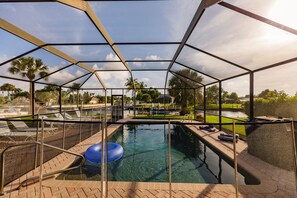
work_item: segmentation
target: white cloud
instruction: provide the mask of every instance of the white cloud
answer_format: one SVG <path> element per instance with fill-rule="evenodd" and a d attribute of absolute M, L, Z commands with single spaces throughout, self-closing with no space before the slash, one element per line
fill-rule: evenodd
<path fill-rule="evenodd" d="M 84 73 L 80 70 L 78 70 L 75 72 L 75 76 L 78 77 L 84 75 L 86 73 Z"/>
<path fill-rule="evenodd" d="M 111 53 L 107 54 L 105 59 L 108 61 L 116 61 L 120 60 L 115 54 Z"/>
<path fill-rule="evenodd" d="M 139 67 L 143 65 L 142 64 L 141 62 L 133 62 L 134 65 Z M 142 59 L 137 57 L 132 60 L 138 61 L 141 61 Z"/>
<path fill-rule="evenodd" d="M 161 58 L 159 56 L 155 55 L 148 55 L 150 56 L 146 56 L 145 59 L 146 60 L 161 60 Z"/>
<path fill-rule="evenodd" d="M 0 63 L 4 62 L 4 61 L 8 60 L 8 56 L 5 54 L 0 54 Z"/>
<path fill-rule="evenodd" d="M 92 67 L 92 69 L 97 70 L 99 70 L 100 69 L 98 65 L 95 63 Z"/>
<path fill-rule="evenodd" d="M 140 81 L 146 82 L 144 83 L 150 82 L 150 79 L 148 78 L 141 78 Z"/>

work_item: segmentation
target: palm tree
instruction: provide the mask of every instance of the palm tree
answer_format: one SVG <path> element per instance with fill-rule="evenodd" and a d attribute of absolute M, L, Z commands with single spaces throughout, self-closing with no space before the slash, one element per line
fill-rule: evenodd
<path fill-rule="evenodd" d="M 132 77 L 125 79 L 127 80 L 125 84 L 125 85 L 127 88 L 127 92 L 132 91 L 130 90 L 134 90 L 134 86 L 135 85 L 135 88 L 140 88 L 140 85 L 137 79 L 134 79 L 134 84 L 133 86 L 133 78 Z"/>
<path fill-rule="evenodd" d="M 178 74 L 179 74 L 177 78 L 177 76 L 173 76 L 169 81 L 169 87 L 168 91 L 170 95 L 174 97 L 176 103 L 181 105 L 182 110 L 181 114 L 189 113 L 187 110 L 188 105 L 193 104 L 194 104 L 194 98 L 195 95 L 199 98 L 202 98 L 200 89 L 195 89 L 196 93 L 194 94 L 194 91 L 190 89 L 184 89 L 187 88 L 194 88 L 201 86 L 199 83 L 203 81 L 203 77 L 197 74 L 197 72 L 192 71 L 189 69 L 184 69 L 176 72 Z M 189 80 L 189 79 L 193 79 L 194 80 Z"/>
<path fill-rule="evenodd" d="M 6 83 L 4 84 L 0 87 L 1 92 L 2 91 L 7 91 L 8 93 L 8 101 L 10 101 L 10 91 L 15 91 L 16 87 L 14 85 L 7 83 Z"/>
<path fill-rule="evenodd" d="M 19 74 L 24 78 L 28 78 L 31 82 L 35 79 L 36 75 L 40 77 L 45 77 L 44 79 L 47 80 L 49 79 L 46 77 L 48 74 L 48 68 L 43 62 L 41 59 L 34 59 L 34 57 L 29 57 L 31 56 L 27 57 L 22 57 L 18 59 L 12 61 L 11 66 L 12 67 L 8 68 L 8 71 L 13 74 Z M 30 104 L 32 105 L 34 101 L 33 102 L 32 95 L 32 83 L 30 83 L 29 94 L 30 92 Z"/>
<path fill-rule="evenodd" d="M 41 59 L 34 59 L 34 57 L 22 57 L 18 59 L 13 61 L 12 61 L 11 65 L 12 65 L 8 70 L 10 73 L 15 74 L 20 74 L 23 78 L 26 77 L 31 81 L 35 79 L 36 75 L 40 76 L 41 77 L 46 77 L 44 76 L 48 75 L 48 67 L 45 65 L 44 64 Z M 47 78 L 44 79 L 47 80 Z"/>

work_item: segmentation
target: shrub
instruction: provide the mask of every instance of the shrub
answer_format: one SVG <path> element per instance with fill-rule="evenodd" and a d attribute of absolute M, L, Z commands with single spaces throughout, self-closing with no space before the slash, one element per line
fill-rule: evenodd
<path fill-rule="evenodd" d="M 254 101 L 254 115 L 257 116 L 270 116 L 279 117 L 292 118 L 297 121 L 297 97 L 291 97 L 284 100 L 267 99 L 257 98 Z M 244 103 L 244 109 L 245 113 L 249 115 L 249 102 Z"/>

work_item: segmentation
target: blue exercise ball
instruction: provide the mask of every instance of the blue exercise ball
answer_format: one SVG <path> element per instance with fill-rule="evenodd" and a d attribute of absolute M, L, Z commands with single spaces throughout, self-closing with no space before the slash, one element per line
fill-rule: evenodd
<path fill-rule="evenodd" d="M 102 144 L 103 143 L 98 143 L 100 144 L 95 144 L 91 146 L 86 150 L 85 155 L 86 160 L 92 163 L 101 163 Z M 107 142 L 107 146 L 108 152 L 107 156 L 108 156 L 107 162 L 110 162 L 115 161 L 119 159 L 123 156 L 124 151 L 123 147 L 119 144 L 114 143 L 110 142 Z M 105 158 L 105 163 L 106 161 L 106 156 Z M 105 148 L 106 150 L 106 147 Z"/>

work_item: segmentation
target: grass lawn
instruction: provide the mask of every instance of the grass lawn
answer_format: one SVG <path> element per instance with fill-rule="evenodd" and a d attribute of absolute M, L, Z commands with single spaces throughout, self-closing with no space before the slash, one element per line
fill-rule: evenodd
<path fill-rule="evenodd" d="M 151 116 L 145 115 L 136 115 L 136 119 L 185 119 L 185 116 L 175 115 L 155 115 Z M 244 125 L 235 125 L 236 133 L 237 133 L 241 135 L 246 136 L 245 127 Z M 218 123 L 219 121 L 219 116 L 212 116 L 208 115 L 206 118 L 206 122 L 211 123 Z M 222 123 L 232 123 L 233 121 L 232 119 L 228 118 L 222 117 Z M 223 125 L 222 128 L 232 131 L 232 125 Z M 187 117 L 187 119 L 193 119 L 193 114 L 191 117 Z M 248 118 L 242 118 L 243 121 Z M 240 121 L 235 120 L 235 123 Z"/>
<path fill-rule="evenodd" d="M 236 133 L 240 134 L 241 135 L 246 136 L 245 127 L 244 125 L 235 125 L 235 129 Z M 218 123 L 219 121 L 219 116 L 209 116 L 209 114 L 206 118 L 206 122 L 213 123 Z M 228 118 L 222 117 L 222 123 L 232 123 L 233 121 L 232 119 Z M 230 131 L 232 131 L 232 125 L 224 125 L 221 127 Z M 235 120 L 235 123 L 240 121 Z M 246 119 L 248 118 L 242 118 L 242 120 Z"/>
<path fill-rule="evenodd" d="M 236 109 L 242 108 L 242 104 L 222 104 L 222 108 L 225 109 L 223 108 L 231 109 L 235 108 Z M 207 108 L 219 109 L 219 105 L 217 104 L 211 104 L 207 105 Z"/>

